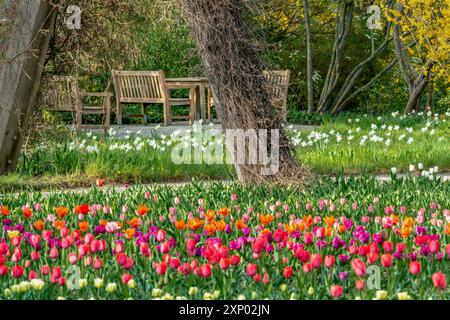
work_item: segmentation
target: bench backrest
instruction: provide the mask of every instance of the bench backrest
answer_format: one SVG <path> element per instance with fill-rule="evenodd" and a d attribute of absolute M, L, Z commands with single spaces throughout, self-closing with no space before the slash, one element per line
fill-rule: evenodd
<path fill-rule="evenodd" d="M 166 90 L 164 72 L 162 71 L 114 71 L 112 72 L 116 95 L 116 99 L 122 103 L 162 103 L 166 96 Z"/>
<path fill-rule="evenodd" d="M 45 103 L 49 106 L 50 109 L 57 111 L 75 111 L 80 108 L 82 103 L 81 100 L 80 91 L 77 80 L 71 77 L 67 76 L 55 76 L 49 79 L 48 79 L 45 99 Z"/>
<path fill-rule="evenodd" d="M 287 98 L 289 84 L 290 78 L 290 70 L 275 70 L 271 71 L 264 71 L 264 75 L 268 82 L 269 86 L 268 90 L 272 98 L 285 102 Z"/>

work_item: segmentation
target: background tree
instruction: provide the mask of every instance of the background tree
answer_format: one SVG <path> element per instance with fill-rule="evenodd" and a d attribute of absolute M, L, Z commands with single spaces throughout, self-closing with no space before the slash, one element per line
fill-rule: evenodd
<path fill-rule="evenodd" d="M 449 32 L 450 22 L 450 3 L 447 1 L 413 0 L 398 0 L 394 9 L 392 10 L 393 20 L 395 24 L 394 33 L 396 52 L 400 68 L 405 81 L 408 87 L 409 97 L 405 110 L 405 114 L 420 107 L 421 100 L 428 85 L 433 79 L 446 82 L 450 81 L 449 75 L 450 51 L 450 36 Z M 408 48 L 404 44 L 412 41 L 416 46 Z"/>

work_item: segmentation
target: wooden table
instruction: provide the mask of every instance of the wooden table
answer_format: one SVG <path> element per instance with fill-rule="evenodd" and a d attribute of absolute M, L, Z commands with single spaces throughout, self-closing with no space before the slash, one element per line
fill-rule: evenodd
<path fill-rule="evenodd" d="M 206 93 L 205 95 L 206 88 L 209 83 L 208 78 L 166 78 L 165 81 L 168 89 L 190 89 L 195 87 L 196 114 L 195 116 L 197 121 L 201 119 L 206 123 Z"/>

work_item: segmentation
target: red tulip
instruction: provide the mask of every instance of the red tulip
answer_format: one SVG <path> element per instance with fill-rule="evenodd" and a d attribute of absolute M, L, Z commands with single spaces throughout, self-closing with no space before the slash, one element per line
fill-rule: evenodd
<path fill-rule="evenodd" d="M 373 264 L 377 262 L 379 257 L 379 254 L 376 252 L 369 252 L 367 255 L 367 260 L 368 264 Z"/>
<path fill-rule="evenodd" d="M 358 248 L 358 255 L 360 255 L 362 257 L 366 256 L 369 252 L 369 250 L 368 246 L 362 245 Z"/>
<path fill-rule="evenodd" d="M 440 248 L 440 244 L 438 240 L 434 240 L 430 241 L 429 245 L 429 249 L 431 253 L 436 253 L 438 252 Z"/>
<path fill-rule="evenodd" d="M 365 265 L 363 261 L 357 258 L 352 260 L 351 264 L 354 271 L 357 276 L 360 277 L 364 276 L 366 272 L 366 268 Z"/>
<path fill-rule="evenodd" d="M 98 256 L 94 261 L 93 267 L 97 270 L 102 268 L 102 261 Z"/>
<path fill-rule="evenodd" d="M 9 271 L 9 267 L 4 265 L 1 265 L 0 268 L 0 277 L 1 277 L 5 276 L 8 272 Z"/>
<path fill-rule="evenodd" d="M 38 278 L 38 273 L 36 271 L 32 270 L 31 270 L 28 275 L 28 280 L 30 281 L 34 279 Z"/>
<path fill-rule="evenodd" d="M 57 248 L 55 247 L 54 247 L 50 249 L 49 257 L 52 259 L 57 259 L 59 256 L 59 252 Z"/>
<path fill-rule="evenodd" d="M 309 260 L 310 256 L 309 252 L 305 250 L 302 248 L 298 248 L 294 250 L 294 254 L 295 258 L 296 258 L 304 263 L 305 263 Z"/>
<path fill-rule="evenodd" d="M 60 277 L 58 280 L 58 284 L 62 287 L 66 285 L 66 278 L 64 277 Z"/>
<path fill-rule="evenodd" d="M 13 278 L 20 278 L 22 277 L 24 272 L 24 268 L 23 267 L 19 265 L 15 265 L 12 269 L 12 271 L 11 273 Z"/>
<path fill-rule="evenodd" d="M 165 274 L 167 269 L 167 265 L 163 262 L 161 262 L 156 264 L 156 268 L 155 268 L 157 273 L 160 275 L 164 275 Z"/>
<path fill-rule="evenodd" d="M 444 274 L 440 271 L 438 272 L 437 272 L 432 275 L 432 279 L 434 286 L 438 289 L 446 289 L 447 285 L 446 278 Z"/>
<path fill-rule="evenodd" d="M 304 242 L 307 246 L 308 245 L 313 243 L 313 234 L 310 232 L 305 232 L 304 237 Z"/>
<path fill-rule="evenodd" d="M 77 253 L 69 253 L 69 263 L 73 265 L 77 263 L 78 259 L 77 255 L 75 254 Z"/>
<path fill-rule="evenodd" d="M 121 278 L 122 279 L 122 283 L 126 285 L 126 283 L 127 285 L 129 281 L 133 279 L 133 276 L 131 274 L 125 273 L 124 273 Z"/>
<path fill-rule="evenodd" d="M 119 265 L 124 265 L 126 261 L 127 257 L 124 253 L 120 252 L 122 253 L 117 254 L 116 259 Z"/>
<path fill-rule="evenodd" d="M 387 253 L 391 253 L 393 249 L 393 243 L 390 241 L 384 241 L 382 246 L 383 246 L 384 251 Z"/>
<path fill-rule="evenodd" d="M 189 275 L 191 271 L 191 266 L 187 263 L 186 262 L 184 263 L 179 267 L 179 271 L 184 275 Z"/>
<path fill-rule="evenodd" d="M 335 298 L 338 298 L 342 296 L 343 294 L 343 287 L 339 285 L 333 285 L 332 287 L 331 285 L 330 291 L 331 295 Z"/>
<path fill-rule="evenodd" d="M 414 275 L 419 274 L 421 271 L 421 263 L 418 261 L 411 261 L 409 265 L 409 272 Z"/>
<path fill-rule="evenodd" d="M 228 258 L 221 258 L 219 262 L 219 267 L 223 270 L 225 270 L 229 268 L 230 264 L 230 259 Z"/>
<path fill-rule="evenodd" d="M 32 251 L 30 255 L 32 260 L 35 261 L 39 260 L 40 256 L 38 251 Z"/>
<path fill-rule="evenodd" d="M 257 265 L 252 263 L 249 263 L 246 268 L 246 274 L 249 276 L 254 276 L 257 272 Z"/>
<path fill-rule="evenodd" d="M 255 282 L 259 283 L 261 280 L 261 275 L 257 273 L 257 274 L 254 275 L 253 278 Z"/>
<path fill-rule="evenodd" d="M 122 265 L 125 270 L 129 270 L 133 267 L 134 263 L 134 260 L 132 258 L 128 257 L 127 257 L 124 264 Z"/>
<path fill-rule="evenodd" d="M 312 264 L 306 263 L 302 266 L 303 272 L 308 273 L 310 272 L 312 268 L 311 265 Z"/>
<path fill-rule="evenodd" d="M 44 276 L 49 274 L 50 272 L 50 266 L 46 265 L 45 265 L 43 266 L 42 266 L 41 270 L 41 274 Z"/>
<path fill-rule="evenodd" d="M 316 254 L 311 255 L 311 267 L 314 269 L 319 268 L 321 266 L 322 262 L 322 255 L 320 253 L 316 253 Z"/>
<path fill-rule="evenodd" d="M 268 273 L 264 273 L 263 278 L 263 283 L 267 285 L 270 281 L 270 277 Z"/>
<path fill-rule="evenodd" d="M 210 264 L 205 264 L 201 266 L 200 270 L 201 276 L 206 278 L 211 276 L 212 270 L 212 269 Z"/>
<path fill-rule="evenodd" d="M 292 267 L 288 266 L 287 265 L 284 269 L 283 274 L 284 278 L 288 279 L 293 275 L 293 271 Z"/>
<path fill-rule="evenodd" d="M 404 243 L 400 242 L 401 243 L 397 243 L 396 248 L 397 251 L 403 253 L 406 249 L 406 245 Z"/>
<path fill-rule="evenodd" d="M 56 278 L 57 279 L 62 276 L 62 271 L 60 267 L 55 267 L 52 269 L 51 276 Z"/>
<path fill-rule="evenodd" d="M 230 260 L 231 265 L 235 266 L 239 264 L 240 262 L 240 257 L 236 255 L 233 255 Z"/>
<path fill-rule="evenodd" d="M 328 269 L 329 268 L 333 267 L 335 263 L 335 259 L 334 256 L 330 255 L 327 255 L 325 259 L 325 265 Z"/>
<path fill-rule="evenodd" d="M 364 289 L 365 285 L 365 281 L 362 279 L 358 279 L 357 281 L 356 279 L 355 287 L 356 285 L 356 289 L 360 291 Z"/>
<path fill-rule="evenodd" d="M 393 259 L 392 255 L 388 254 L 383 254 L 381 257 L 381 261 L 382 265 L 384 268 L 388 268 L 392 266 L 393 260 Z"/>

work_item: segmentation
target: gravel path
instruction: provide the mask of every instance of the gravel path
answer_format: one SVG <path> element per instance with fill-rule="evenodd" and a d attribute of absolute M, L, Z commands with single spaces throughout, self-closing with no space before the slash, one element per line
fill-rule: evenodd
<path fill-rule="evenodd" d="M 86 193 L 90 192 L 91 188 L 75 188 L 73 189 L 55 189 L 52 191 L 44 191 L 41 193 L 45 196 L 55 192 L 62 193 Z M 145 187 L 160 186 L 165 186 L 177 188 L 180 187 L 185 186 L 191 183 L 191 181 L 187 181 L 183 182 L 172 182 L 162 183 L 144 184 Z M 123 192 L 128 188 L 133 186 L 131 185 L 106 185 L 102 188 L 110 192 Z M 213 180 L 202 182 L 205 184 L 219 183 L 223 183 L 228 184 L 233 182 L 230 180 Z M 386 182 L 391 180 L 391 176 L 386 174 L 387 175 L 379 175 L 375 178 L 382 182 Z M 435 175 L 440 178 L 446 182 L 450 181 L 450 173 L 445 173 Z M 404 174 L 398 174 L 397 177 L 404 178 L 408 175 Z M 21 194 L 16 192 L 15 193 L 11 193 L 15 196 Z M 9 192 L 4 195 L 12 195 Z M 351 178 L 348 175 L 347 178 Z"/>

